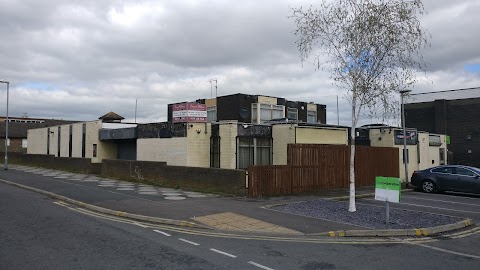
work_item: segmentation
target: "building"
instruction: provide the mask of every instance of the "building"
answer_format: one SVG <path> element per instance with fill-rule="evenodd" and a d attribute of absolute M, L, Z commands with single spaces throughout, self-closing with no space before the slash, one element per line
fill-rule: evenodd
<path fill-rule="evenodd" d="M 259 95 L 251 95 L 238 93 L 210 99 L 199 99 L 195 102 L 206 105 L 207 115 L 208 122 L 225 121 L 237 121 L 243 123 L 252 123 L 261 124 L 274 119 L 288 118 L 290 120 L 302 122 L 326 124 L 326 105 L 319 104 L 315 104 L 311 102 L 291 101 L 282 98 Z M 172 108 L 173 104 L 168 104 L 168 121 L 172 123 L 172 116 L 173 112 Z"/>
<path fill-rule="evenodd" d="M 210 167 L 233 169 L 246 169 L 250 165 L 287 164 L 287 144 L 295 143 L 348 144 L 348 127 L 326 126 L 325 105 L 302 102 L 293 102 L 280 98 L 255 95 L 235 94 L 214 99 L 172 104 L 168 105 L 168 122 L 141 124 L 121 123 L 123 117 L 111 112 L 94 121 L 33 130 L 29 131 L 29 139 L 34 142 L 28 148 L 28 154 L 44 154 L 62 157 L 74 157 L 91 158 L 93 162 L 98 163 L 105 159 L 119 159 L 149 161 L 162 161 L 175 166 Z"/>
<path fill-rule="evenodd" d="M 480 119 L 480 86 L 479 88 L 461 89 L 414 95 L 414 99 L 405 104 L 405 117 L 407 126 L 412 127 L 432 133 L 445 134 L 450 138 L 446 141 L 449 143 L 448 152 L 448 160 L 449 164 L 460 164 L 480 167 L 480 128 L 478 125 L 478 119 Z"/>
<path fill-rule="evenodd" d="M 63 124 L 67 124 L 77 122 L 75 121 L 68 121 L 53 119 L 30 118 L 26 117 L 9 117 L 8 132 L 8 139 L 7 143 L 9 152 L 13 152 L 26 153 L 28 144 L 27 133 L 29 129 L 34 129 L 44 127 L 54 126 Z M 0 142 L 1 146 L 0 151 L 3 152 L 4 150 L 3 146 L 5 145 L 6 129 L 6 117 L 0 116 Z"/>
<path fill-rule="evenodd" d="M 429 168 L 435 166 L 447 164 L 447 136 L 443 134 L 434 134 L 410 128 L 406 128 L 406 150 L 407 148 L 406 158 L 408 166 L 409 178 L 415 170 L 420 170 Z M 399 127 L 394 127 L 383 125 L 369 125 L 357 129 L 357 135 L 356 140 L 359 145 L 369 145 L 375 147 L 391 147 L 399 149 L 399 160 L 400 178 L 405 182 L 405 170 L 403 150 L 404 149 L 403 138 L 403 129 Z"/>

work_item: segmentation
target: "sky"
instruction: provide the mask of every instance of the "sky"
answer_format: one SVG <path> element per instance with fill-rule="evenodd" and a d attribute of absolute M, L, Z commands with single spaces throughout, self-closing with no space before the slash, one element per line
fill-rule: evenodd
<path fill-rule="evenodd" d="M 295 42 L 293 19 L 289 18 L 292 7 L 316 5 L 318 0 L 244 0 L 240 1 L 204 0 L 153 1 L 131 0 L 89 0 L 77 1 L 55 0 L 0 0 L 0 80 L 10 81 L 9 116 L 27 115 L 31 117 L 91 121 L 112 110 L 125 117 L 125 122 L 133 122 L 135 117 L 135 105 L 137 101 L 137 122 L 158 122 L 167 120 L 167 104 L 215 96 L 210 80 L 217 79 L 219 96 L 238 93 L 284 97 L 290 100 L 313 102 L 327 105 L 327 124 L 337 124 L 337 95 L 339 99 L 339 124 L 349 125 L 351 112 L 343 92 L 332 85 L 328 71 L 315 69 L 312 58 L 302 63 Z M 424 0 L 424 5 L 428 13 L 420 17 L 421 22 L 431 35 L 431 47 L 425 50 L 424 57 L 429 64 L 426 73 L 420 73 L 413 93 L 480 87 L 480 31 L 480 0 Z M 6 84 L 0 84 L 0 116 L 6 113 Z M 363 123 L 379 121 L 372 119 L 361 119 Z"/>

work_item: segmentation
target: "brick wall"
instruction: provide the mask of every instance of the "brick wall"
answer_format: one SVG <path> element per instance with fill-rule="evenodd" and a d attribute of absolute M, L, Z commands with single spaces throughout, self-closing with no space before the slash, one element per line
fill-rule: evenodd
<path fill-rule="evenodd" d="M 22 147 L 22 138 L 10 138 L 10 145 L 8 146 L 8 150 L 9 154 L 11 152 L 26 153 L 27 149 Z M 4 151 L 5 147 L 5 139 L 3 138 L 4 139 L 0 139 L 0 147 L 1 151 Z"/>
<path fill-rule="evenodd" d="M 167 166 L 165 162 L 138 161 L 118 160 L 103 160 L 102 165 L 102 175 L 106 177 L 110 177 L 132 181 L 153 184 L 170 187 L 221 193 L 241 196 L 245 196 L 245 183 L 246 179 L 245 171 L 241 170 L 233 170 L 213 168 L 188 167 L 180 166 Z"/>
<path fill-rule="evenodd" d="M 9 163 L 25 165 L 39 167 L 69 171 L 88 174 L 101 174 L 101 168 L 100 164 L 93 164 L 90 159 L 80 158 L 56 157 L 52 155 L 48 155 L 18 154 L 9 153 Z M 4 155 L 2 152 L 1 154 L 3 157 Z"/>

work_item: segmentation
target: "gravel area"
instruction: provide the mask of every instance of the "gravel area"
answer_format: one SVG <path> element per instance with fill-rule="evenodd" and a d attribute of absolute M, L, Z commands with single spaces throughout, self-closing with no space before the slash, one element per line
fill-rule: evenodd
<path fill-rule="evenodd" d="M 387 226 L 385 222 L 386 212 L 385 207 L 380 207 L 362 204 L 356 204 L 357 211 L 353 213 L 348 212 L 348 201 L 317 200 L 302 202 L 273 206 L 268 209 L 282 212 L 309 217 L 361 226 L 370 229 L 401 229 L 424 228 L 454 223 L 463 219 L 454 217 L 420 212 L 396 209 L 390 207 L 390 222 Z"/>

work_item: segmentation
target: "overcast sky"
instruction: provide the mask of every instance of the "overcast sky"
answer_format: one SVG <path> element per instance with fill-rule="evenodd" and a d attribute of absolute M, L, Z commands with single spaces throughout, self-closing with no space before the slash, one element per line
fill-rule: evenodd
<path fill-rule="evenodd" d="M 137 121 L 142 122 L 166 121 L 167 103 L 190 101 L 211 96 L 210 79 L 218 79 L 218 96 L 236 93 L 257 94 L 284 97 L 290 100 L 311 101 L 327 105 L 327 123 L 336 125 L 336 95 L 340 96 L 340 124 L 349 125 L 350 111 L 347 102 L 331 83 L 327 71 L 316 71 L 310 60 L 302 65 L 295 44 L 293 20 L 288 18 L 292 7 L 315 5 L 315 1 L 274 0 L 210 1 L 203 0 L 173 1 L 84 0 L 80 1 L 52 0 L 0 0 L 0 80 L 10 81 L 10 116 L 21 116 L 24 112 L 30 117 L 53 118 L 73 120 L 94 120 L 111 110 L 134 122 L 135 100 L 138 99 Z M 428 13 L 421 18 L 422 24 L 431 34 L 431 46 L 424 56 L 430 64 L 425 78 L 421 77 L 413 91 L 425 92 L 474 87 L 480 87 L 480 15 L 480 1 L 427 0 L 423 2 Z M 0 116 L 6 113 L 6 87 L 0 83 Z"/>

